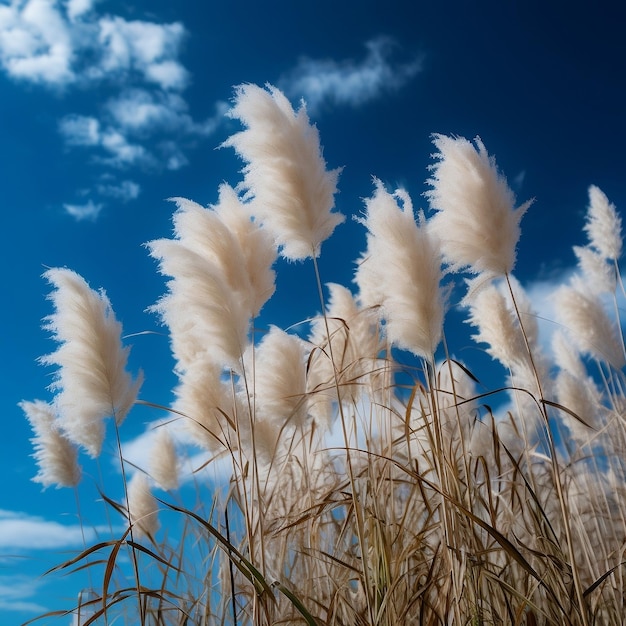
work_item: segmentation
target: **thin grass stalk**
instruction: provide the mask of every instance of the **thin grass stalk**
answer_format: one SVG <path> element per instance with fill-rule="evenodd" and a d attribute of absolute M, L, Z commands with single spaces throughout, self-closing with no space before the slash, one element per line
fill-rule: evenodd
<path fill-rule="evenodd" d="M 261 571 L 265 572 L 264 545 L 262 527 L 262 520 L 261 493 L 257 461 L 254 422 L 254 400 L 251 401 L 250 391 L 245 367 L 241 369 L 247 400 L 247 410 L 250 428 L 252 449 L 252 458 L 249 464 L 243 455 L 243 448 L 239 423 L 239 419 L 235 416 L 234 424 L 236 428 L 237 446 L 237 451 L 239 458 L 239 473 L 240 479 L 235 485 L 239 495 L 238 500 L 243 503 L 246 534 L 251 560 L 256 552 L 256 527 L 260 528 L 260 545 Z M 255 591 L 253 595 L 253 623 L 261 626 L 261 619 L 262 615 L 259 605 L 260 599 Z M 252 471 L 252 480 L 253 490 L 251 494 L 247 495 L 246 484 L 247 477 L 244 473 Z M 258 504 L 258 517 L 256 524 L 251 511 L 251 507 L 255 497 L 255 490 Z M 236 411 L 235 392 L 232 370 L 231 377 L 233 393 L 233 405 Z M 238 472 L 236 467 L 233 459 L 234 471 Z M 253 363 L 254 361 L 254 348 L 253 350 Z"/>
<path fill-rule="evenodd" d="M 235 582 L 234 577 L 233 564 L 230 558 L 228 563 L 229 567 L 229 571 L 231 590 L 231 605 L 233 617 L 233 625 L 237 626 L 236 596 L 235 591 Z M 226 533 L 226 539 L 228 543 L 231 543 L 230 532 L 230 527 L 228 515 L 228 508 L 227 503 L 224 509 L 224 517 Z"/>
<path fill-rule="evenodd" d="M 543 389 L 536 365 L 516 300 L 508 271 L 505 276 L 510 295 L 528 354 L 532 371 L 536 381 L 539 394 L 539 408 L 544 421 L 545 432 L 549 447 L 553 480 L 556 489 L 563 520 L 563 526 L 566 538 L 567 548 L 574 584 L 577 602 L 583 626 L 588 626 L 587 611 L 584 600 L 580 576 L 576 562 L 570 522 L 569 508 L 563 492 L 556 448 L 549 422 Z"/>
<path fill-rule="evenodd" d="M 327 315 L 318 263 L 313 249 L 312 258 L 319 300 L 321 305 L 325 328 L 328 339 L 329 354 L 333 368 L 334 385 L 337 396 L 338 408 L 344 441 L 349 482 L 351 489 L 351 497 L 356 523 L 357 540 L 360 548 L 365 583 L 367 578 L 365 568 L 365 560 L 367 553 L 365 542 L 364 523 L 361 506 L 358 501 L 356 482 L 352 459 L 350 451 L 351 447 L 346 425 L 346 421 L 342 403 L 336 364 L 333 353 L 332 340 Z M 365 593 L 368 611 L 370 618 L 374 624 L 375 615 L 370 594 L 369 584 L 365 584 Z"/>
<path fill-rule="evenodd" d="M 137 599 L 139 611 L 140 623 L 141 625 L 145 624 L 146 613 L 144 604 L 141 597 L 141 589 L 138 557 L 134 546 L 135 544 L 133 533 L 133 524 L 130 514 L 130 506 L 128 494 L 128 485 L 126 475 L 125 465 L 122 452 L 122 447 L 119 427 L 115 418 L 115 410 L 114 412 L 114 425 L 119 463 L 122 476 L 123 489 L 126 502 L 129 527 L 129 534 L 131 541 L 130 551 L 136 584 Z M 103 603 L 106 601 L 103 597 Z"/>
<path fill-rule="evenodd" d="M 453 554 L 461 555 L 461 551 L 456 544 L 456 534 L 454 530 L 454 515 L 449 506 L 448 499 L 442 494 L 447 493 L 448 497 L 457 501 L 456 493 L 453 494 L 450 485 L 442 432 L 436 388 L 435 370 L 434 355 L 430 361 L 423 360 L 426 375 L 427 391 L 430 402 L 430 410 L 433 421 L 435 444 L 434 456 L 435 468 L 440 480 L 442 492 L 441 499 L 441 511 L 444 527 L 444 536 L 446 547 L 446 554 L 450 569 L 450 574 L 455 598 L 461 599 L 461 591 L 457 577 L 457 569 L 454 561 Z M 454 605 L 455 618 L 458 624 L 462 624 L 458 600 Z"/>
<path fill-rule="evenodd" d="M 83 517 L 81 513 L 80 498 L 79 499 L 78 487 L 76 484 L 73 488 L 76 506 L 77 514 L 79 522 L 81 534 L 81 538 L 83 549 L 83 551 L 87 552 L 87 545 L 84 526 L 83 523 Z M 88 580 L 89 588 L 93 588 L 93 584 L 91 572 L 91 568 L 87 565 L 88 576 Z M 89 556 L 86 557 L 86 562 L 89 563 Z"/>

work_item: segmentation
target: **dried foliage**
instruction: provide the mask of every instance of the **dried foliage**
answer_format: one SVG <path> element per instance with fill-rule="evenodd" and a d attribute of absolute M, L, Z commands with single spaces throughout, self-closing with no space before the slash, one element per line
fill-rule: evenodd
<path fill-rule="evenodd" d="M 586 283 L 604 262 L 617 273 L 621 245 L 620 218 L 600 190 L 590 187 L 589 246 L 578 251 L 579 271 L 554 299 L 561 328 L 552 355 L 544 353 L 531 301 L 512 274 L 523 212 L 482 143 L 436 135 L 431 200 L 434 216 L 416 219 L 407 192 L 388 193 L 378 181 L 364 218 L 368 241 L 356 273 L 359 294 L 334 283 L 306 339 L 274 326 L 259 342 L 252 339 L 253 320 L 274 288 L 273 263 L 278 245 L 287 259 L 314 258 L 342 217 L 330 212 L 338 171 L 326 172 L 318 141 L 303 108 L 296 114 L 280 91 L 247 85 L 238 88 L 232 115 L 248 127 L 228 141 L 246 161 L 243 199 L 230 187 L 221 187 L 219 205 L 206 209 L 186 200 L 177 199 L 174 239 L 152 242 L 149 249 L 169 278 L 168 292 L 155 308 L 169 329 L 179 382 L 172 407 L 154 421 L 159 433 L 151 466 L 137 469 L 128 481 L 126 504 L 103 497 L 124 518 L 127 530 L 88 548 L 56 569 L 89 571 L 101 581 L 71 609 L 79 624 L 301 624 L 338 626 L 483 624 L 618 625 L 626 612 L 626 454 L 624 354 L 619 317 L 606 306 L 606 292 L 622 282 L 604 280 L 599 291 Z M 56 288 L 54 316 L 48 325 L 64 348 L 45 360 L 59 366 L 61 392 L 98 400 L 104 410 L 128 409 L 131 384 L 107 300 L 89 291 L 76 275 L 57 269 L 47 274 Z M 464 269 L 482 284 L 462 299 L 477 340 L 509 373 L 501 389 L 485 390 L 477 373 L 450 356 L 438 361 L 449 287 L 441 287 L 442 276 L 452 285 Z M 81 412 L 57 418 L 45 403 L 22 403 L 35 428 L 39 483 L 75 484 L 74 456 L 59 465 L 57 435 L 85 418 L 76 441 L 93 454 L 100 450 L 101 425 Z M 201 473 L 178 484 L 187 438 L 195 443 L 194 470 L 221 464 L 223 485 L 205 483 Z M 61 308 L 63 288 L 83 294 L 80 307 Z M 78 377 L 69 355 L 86 350 Z M 95 349 L 108 356 L 111 367 L 103 371 Z M 151 495 L 156 486 L 170 490 L 165 499 Z M 100 400 L 105 374 L 112 394 Z M 85 346 L 85 331 L 73 336 L 68 329 L 91 329 Z M 73 404 L 61 401 L 58 410 L 71 411 Z M 131 469 L 120 450 L 121 468 Z M 131 553 L 130 568 L 120 554 Z"/>

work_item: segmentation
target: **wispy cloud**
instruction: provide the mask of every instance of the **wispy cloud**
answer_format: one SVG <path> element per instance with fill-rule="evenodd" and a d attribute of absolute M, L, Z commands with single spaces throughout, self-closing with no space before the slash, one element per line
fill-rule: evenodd
<path fill-rule="evenodd" d="M 38 591 L 41 585 L 41 581 L 37 579 L 24 576 L 0 576 L 0 612 L 22 612 L 38 614 L 43 613 L 48 609 L 37 602 Z"/>
<path fill-rule="evenodd" d="M 95 171 L 106 172 L 115 179 L 119 172 L 139 168 L 149 172 L 165 169 L 176 170 L 189 163 L 186 153 L 195 140 L 204 138 L 214 133 L 223 119 L 227 104 L 218 100 L 213 113 L 203 120 L 194 121 L 183 93 L 190 81 L 190 74 L 180 60 L 180 51 L 189 33 L 181 22 L 163 23 L 141 19 L 129 20 L 119 15 L 99 14 L 96 0 L 12 0 L 0 6 L 0 68 L 10 78 L 66 93 L 72 88 L 98 85 L 110 90 L 111 95 L 102 102 L 93 102 L 89 110 L 69 112 L 58 121 L 58 130 L 68 149 L 85 151 Z M 94 220 L 110 199 L 129 201 L 139 196 L 139 185 L 119 179 L 93 186 L 85 203 L 85 189 L 77 191 L 81 200 L 63 204 L 65 211 L 77 220 Z"/>
<path fill-rule="evenodd" d="M 105 79 L 123 81 L 136 77 L 166 90 L 181 90 L 187 85 L 189 74 L 177 58 L 186 33 L 184 26 L 178 22 L 166 24 L 140 20 L 127 20 L 119 16 L 99 16 L 93 11 L 95 2 L 88 0 L 72 0 L 62 3 L 55 0 L 12 0 L 9 4 L 0 6 L 0 63 L 10 77 L 58 88 L 77 83 L 88 83 Z"/>
<path fill-rule="evenodd" d="M 63 207 L 67 213 L 79 221 L 87 220 L 88 221 L 95 221 L 99 215 L 104 205 L 101 203 L 96 204 L 92 199 L 83 204 L 72 204 L 64 203 Z"/>
<path fill-rule="evenodd" d="M 141 186 L 132 180 L 124 180 L 118 183 L 110 183 L 104 182 L 97 185 L 96 188 L 97 192 L 102 196 L 111 198 L 125 202 L 136 199 L 141 194 Z"/>
<path fill-rule="evenodd" d="M 366 42 L 366 56 L 358 62 L 352 59 L 340 61 L 329 59 L 317 60 L 303 57 L 293 70 L 284 76 L 278 83 L 291 97 L 304 98 L 310 111 L 314 111 L 326 105 L 347 105 L 355 107 L 375 99 L 388 92 L 398 90 L 414 77 L 423 68 L 420 59 L 414 59 L 406 63 L 393 63 L 391 59 L 396 44 L 389 37 L 379 37 Z"/>
<path fill-rule="evenodd" d="M 83 538 L 88 543 L 96 539 L 98 533 L 107 533 L 111 531 L 106 527 L 95 528 L 83 527 L 77 524 L 63 524 L 40 517 L 31 515 L 21 512 L 0 509 L 0 549 L 6 549 L 17 550 L 56 549 L 80 546 L 83 544 Z"/>

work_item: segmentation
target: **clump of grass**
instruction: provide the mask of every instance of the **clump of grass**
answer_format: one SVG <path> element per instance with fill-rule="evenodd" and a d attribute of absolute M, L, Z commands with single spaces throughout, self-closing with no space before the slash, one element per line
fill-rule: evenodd
<path fill-rule="evenodd" d="M 227 142 L 245 161 L 242 199 L 231 187 L 221 186 L 219 204 L 206 208 L 178 198 L 174 238 L 151 242 L 148 248 L 169 280 L 167 293 L 153 308 L 169 329 L 179 382 L 173 407 L 158 407 L 156 457 L 149 468 L 131 467 L 118 446 L 126 501 L 105 500 L 126 522 L 118 535 L 91 546 L 55 570 L 89 570 L 93 589 L 63 615 L 76 614 L 79 624 L 311 624 L 341 626 L 420 624 L 621 624 L 625 613 L 626 459 L 624 352 L 615 290 L 620 286 L 621 220 L 602 192 L 590 187 L 589 245 L 576 251 L 580 270 L 555 298 L 561 329 L 550 355 L 543 350 L 532 305 L 513 274 L 521 218 L 529 203 L 520 206 L 482 142 L 435 135 L 436 157 L 428 195 L 434 215 L 416 217 L 406 191 L 388 192 L 378 180 L 362 221 L 367 231 L 367 248 L 357 265 L 357 293 L 332 283 L 326 303 L 316 260 L 324 241 L 344 217 L 332 211 L 339 170 L 326 170 L 317 134 L 303 108 L 296 113 L 277 88 L 238 87 L 232 115 L 247 126 Z M 79 480 L 73 443 L 95 457 L 101 450 L 104 417 L 111 414 L 119 427 L 135 399 L 138 386 L 125 371 L 127 352 L 108 301 L 67 270 L 50 270 L 58 310 L 49 324 L 61 346 L 46 362 L 58 365 L 60 394 L 53 403 L 22 403 L 34 429 L 39 483 L 73 485 Z M 279 252 L 288 259 L 313 260 L 322 312 L 302 337 L 273 326 L 259 341 L 250 329 L 274 289 L 274 260 Z M 478 373 L 452 356 L 443 322 L 465 272 L 473 278 L 461 301 L 478 342 L 509 372 L 500 389 L 484 390 Z M 183 454 L 181 432 L 196 445 L 196 469 L 221 464 L 224 485 L 205 485 L 198 476 L 189 491 L 179 475 Z M 604 305 L 607 294 L 613 296 L 613 313 Z M 119 555 L 129 549 L 131 569 Z M 65 311 L 58 303 L 79 302 Z M 87 420 L 83 406 L 95 407 Z"/>

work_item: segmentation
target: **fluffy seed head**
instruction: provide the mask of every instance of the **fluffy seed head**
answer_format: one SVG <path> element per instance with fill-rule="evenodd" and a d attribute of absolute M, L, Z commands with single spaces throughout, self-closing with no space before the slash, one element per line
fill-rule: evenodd
<path fill-rule="evenodd" d="M 610 203 L 607 197 L 597 186 L 591 185 L 588 190 L 589 196 L 589 203 L 587 215 L 587 221 L 584 229 L 587 233 L 592 247 L 596 249 L 605 259 L 616 260 L 621 257 L 622 251 L 621 219 L 614 204 Z"/>
<path fill-rule="evenodd" d="M 130 521 L 133 525 L 134 538 L 145 537 L 153 538 L 158 530 L 160 525 L 157 517 L 158 509 L 157 501 L 152 495 L 147 478 L 141 472 L 136 472 L 129 482 L 128 487 L 128 512 Z"/>
<path fill-rule="evenodd" d="M 178 372 L 184 372 L 198 359 L 211 359 L 219 365 L 237 368 L 248 340 L 249 312 L 238 293 L 230 288 L 219 266 L 189 248 L 178 240 L 164 240 L 153 241 L 149 244 L 151 255 L 159 260 L 161 273 L 173 277 L 168 283 L 168 293 L 151 309 L 158 313 L 165 324 L 169 327 L 173 352 L 176 359 Z"/>
<path fill-rule="evenodd" d="M 52 406 L 42 401 L 37 400 L 32 402 L 23 401 L 19 405 L 24 412 L 35 435 L 31 440 L 35 451 L 33 455 L 38 465 L 39 470 L 33 481 L 42 484 L 44 488 L 51 485 L 69 487 L 74 487 L 80 482 L 81 472 L 77 462 L 77 450 L 58 428 L 55 412 Z"/>
<path fill-rule="evenodd" d="M 291 260 L 299 260 L 319 255 L 322 242 L 330 236 L 337 225 L 344 221 L 343 215 L 332 212 L 339 170 L 327 170 L 322 155 L 317 128 L 310 124 L 304 104 L 296 113 L 282 92 L 272 86 L 263 89 L 255 85 L 246 84 L 237 86 L 234 105 L 229 115 L 241 121 L 247 128 L 231 137 L 222 145 L 233 147 L 246 164 L 243 170 L 244 178 L 241 186 L 253 200 L 253 212 L 272 233 L 284 257 Z"/>
<path fill-rule="evenodd" d="M 167 490 L 175 490 L 179 485 L 178 461 L 175 443 L 167 428 L 163 426 L 158 429 L 155 435 L 150 460 L 150 475 L 161 488 Z"/>
<path fill-rule="evenodd" d="M 275 424 L 278 431 L 286 423 L 296 426 L 302 424 L 306 416 L 306 354 L 304 342 L 299 338 L 276 327 L 272 327 L 255 351 L 254 374 L 254 393 L 256 417 L 262 421 L 269 421 Z"/>
<path fill-rule="evenodd" d="M 495 285 L 490 284 L 475 294 L 471 300 L 467 322 L 478 328 L 479 332 L 471 337 L 478 342 L 488 343 L 486 350 L 488 354 L 502 363 L 505 367 L 512 369 L 522 361 L 526 361 L 527 350 L 519 323 L 510 307 L 504 294 Z"/>
<path fill-rule="evenodd" d="M 141 380 L 141 375 L 135 382 L 126 370 L 129 349 L 121 345 L 121 324 L 116 320 L 106 293 L 92 291 L 82 277 L 70 270 L 62 268 L 52 268 L 43 275 L 55 287 L 49 298 L 54 304 L 54 313 L 47 318 L 45 325 L 59 345 L 55 352 L 40 359 L 43 364 L 58 366 L 53 388 L 59 391 L 55 401 L 61 427 L 71 441 L 85 448 L 91 456 L 96 457 L 100 452 L 104 434 L 104 417 L 113 416 L 117 424 L 121 424 L 136 399 Z"/>
<path fill-rule="evenodd" d="M 433 173 L 428 183 L 434 188 L 426 193 L 435 214 L 430 221 L 433 230 L 440 239 L 443 257 L 452 272 L 466 269 L 475 274 L 482 274 L 487 278 L 512 272 L 515 263 L 517 242 L 520 236 L 520 220 L 532 202 L 528 202 L 515 209 L 515 196 L 498 170 L 494 158 L 489 156 L 481 140 L 475 138 L 475 146 L 465 138 L 458 138 L 435 134 L 433 141 L 438 151 L 434 156 L 438 160 L 431 168 Z"/>
<path fill-rule="evenodd" d="M 602 361 L 606 361 L 616 369 L 621 369 L 625 363 L 624 354 L 617 334 L 617 330 L 608 317 L 597 298 L 588 296 L 583 282 L 575 279 L 571 285 L 563 286 L 556 292 L 555 297 L 557 320 L 567 331 L 570 338 L 581 353 L 589 355 Z"/>
<path fill-rule="evenodd" d="M 374 195 L 366 201 L 366 214 L 362 221 L 368 230 L 367 250 L 360 261 L 355 279 L 359 287 L 359 297 L 364 306 L 381 306 L 386 322 L 387 335 L 390 342 L 419 356 L 429 357 L 433 355 L 441 338 L 444 310 L 444 301 L 440 288 L 441 277 L 440 254 L 437 240 L 422 222 L 419 226 L 416 222 L 411 201 L 407 193 L 401 190 L 392 195 L 387 192 L 379 180 L 375 180 L 376 187 Z"/>

